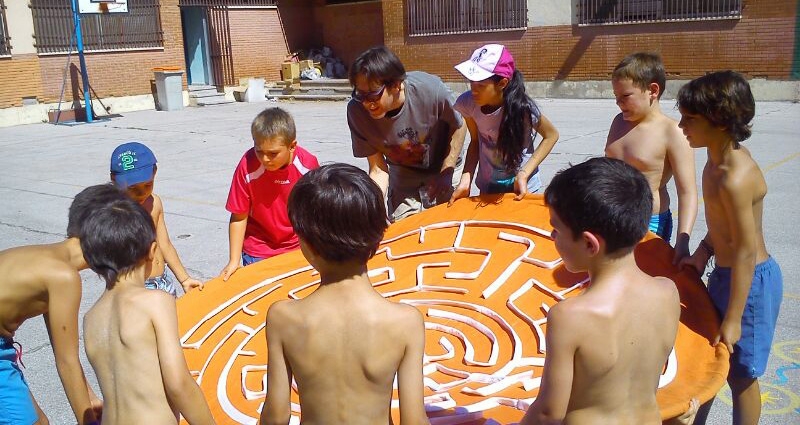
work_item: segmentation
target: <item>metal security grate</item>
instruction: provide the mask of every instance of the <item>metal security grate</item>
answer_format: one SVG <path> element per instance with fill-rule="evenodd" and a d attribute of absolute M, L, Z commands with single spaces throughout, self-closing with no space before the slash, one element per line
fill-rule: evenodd
<path fill-rule="evenodd" d="M 421 36 L 488 32 L 527 29 L 527 0 L 407 0 L 407 8 L 408 30 L 410 36 Z"/>
<path fill-rule="evenodd" d="M 625 24 L 636 23 L 704 20 L 713 19 L 736 19 L 741 18 L 742 0 L 579 0 L 579 25 Z"/>
<path fill-rule="evenodd" d="M 160 0 L 128 0 L 128 13 L 88 14 L 81 14 L 81 27 L 85 50 L 112 50 L 163 47 L 163 35 L 160 17 Z M 61 53 L 76 49 L 74 38 L 74 27 L 70 0 L 30 0 L 34 25 L 35 45 L 39 53 Z"/>
<path fill-rule="evenodd" d="M 6 7 L 4 3 L 4 0 L 0 0 L 0 56 L 9 55 L 11 50 L 10 39 L 8 30 L 7 25 L 7 20 L 5 11 Z"/>
<path fill-rule="evenodd" d="M 179 6 L 184 7 L 247 7 L 252 7 L 277 6 L 278 0 L 179 0 Z"/>

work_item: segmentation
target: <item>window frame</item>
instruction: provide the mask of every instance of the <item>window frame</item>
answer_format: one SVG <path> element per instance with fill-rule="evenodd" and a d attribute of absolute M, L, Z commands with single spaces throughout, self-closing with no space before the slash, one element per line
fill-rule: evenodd
<path fill-rule="evenodd" d="M 484 33 L 528 30 L 528 12 L 526 0 L 405 0 L 407 33 L 409 37 L 422 37 L 461 34 Z M 476 8 L 481 11 L 476 13 Z"/>
<path fill-rule="evenodd" d="M 0 0 L 0 57 L 11 56 L 12 47 L 10 42 L 11 38 L 9 32 L 7 22 L 6 11 L 6 7 L 4 3 L 4 0 Z"/>
<path fill-rule="evenodd" d="M 684 22 L 718 20 L 741 19 L 744 0 L 582 0 L 578 0 L 578 26 L 620 25 L 667 22 Z M 605 17 L 598 17 L 599 13 L 607 14 Z M 716 5 L 716 9 L 711 8 Z"/>
<path fill-rule="evenodd" d="M 81 27 L 85 52 L 129 51 L 163 49 L 164 43 L 160 0 L 128 0 L 128 13 L 81 14 Z M 29 0 L 34 26 L 34 45 L 39 55 L 64 54 L 78 51 L 74 39 L 74 23 L 70 1 L 60 0 Z"/>

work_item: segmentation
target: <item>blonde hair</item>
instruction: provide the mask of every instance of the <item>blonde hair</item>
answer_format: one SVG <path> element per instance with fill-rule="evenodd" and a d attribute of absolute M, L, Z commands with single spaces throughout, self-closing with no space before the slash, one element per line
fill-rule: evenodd
<path fill-rule="evenodd" d="M 288 144 L 296 140 L 296 129 L 294 121 L 291 115 L 286 111 L 277 107 L 265 109 L 255 117 L 251 125 L 251 136 L 255 140 L 271 139 L 277 137 L 281 137 L 286 144 Z"/>

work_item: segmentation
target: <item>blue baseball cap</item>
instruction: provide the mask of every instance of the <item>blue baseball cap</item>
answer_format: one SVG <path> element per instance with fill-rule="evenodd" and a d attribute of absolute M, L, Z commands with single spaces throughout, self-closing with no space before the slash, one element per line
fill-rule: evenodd
<path fill-rule="evenodd" d="M 154 154 L 148 147 L 141 143 L 137 142 L 128 142 L 117 147 L 112 154 L 110 164 L 110 171 L 113 176 L 116 183 L 119 187 L 124 188 L 140 183 L 149 181 L 153 178 L 157 161 Z"/>

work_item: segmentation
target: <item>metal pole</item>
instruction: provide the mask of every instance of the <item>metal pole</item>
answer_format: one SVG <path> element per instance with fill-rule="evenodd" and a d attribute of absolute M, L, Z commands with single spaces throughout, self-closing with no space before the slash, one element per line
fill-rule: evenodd
<path fill-rule="evenodd" d="M 88 76 L 86 68 L 83 43 L 79 9 L 77 4 L 77 0 L 71 0 L 75 30 L 79 60 L 80 64 L 83 87 L 84 91 L 85 109 L 86 119 L 88 123 L 93 122 L 93 115 Z"/>

